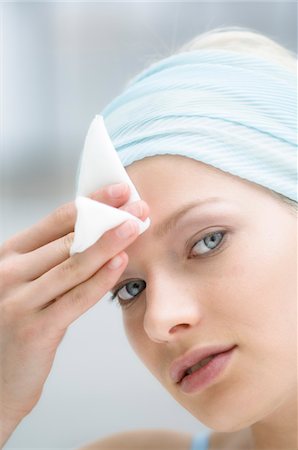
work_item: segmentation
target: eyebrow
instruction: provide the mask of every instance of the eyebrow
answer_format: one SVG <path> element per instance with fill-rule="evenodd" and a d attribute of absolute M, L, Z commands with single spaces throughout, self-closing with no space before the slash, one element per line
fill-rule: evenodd
<path fill-rule="evenodd" d="M 157 238 L 161 238 L 175 228 L 180 219 L 189 211 L 197 207 L 201 207 L 207 204 L 218 203 L 226 203 L 225 199 L 218 197 L 212 197 L 205 199 L 192 201 L 185 204 L 166 218 L 161 224 L 156 225 L 153 229 L 153 236 Z M 122 281 L 118 281 L 118 282 L 110 291 L 111 293 L 116 290 L 117 286 L 121 284 Z M 125 278 L 125 274 L 128 272 L 127 267 L 122 274 L 120 278 Z"/>
<path fill-rule="evenodd" d="M 224 202 L 224 199 L 217 197 L 212 197 L 202 200 L 189 202 L 184 205 L 169 216 L 160 224 L 154 227 L 153 232 L 153 236 L 157 238 L 161 238 L 174 229 L 177 224 L 186 213 L 192 209 L 196 207 L 201 207 L 207 204 L 215 203 Z"/>

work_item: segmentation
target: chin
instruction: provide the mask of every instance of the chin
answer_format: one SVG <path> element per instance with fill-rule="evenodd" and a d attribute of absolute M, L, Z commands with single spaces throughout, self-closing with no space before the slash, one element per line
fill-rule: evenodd
<path fill-rule="evenodd" d="M 200 414 L 195 414 L 191 411 L 190 411 L 193 416 L 201 423 L 214 431 L 219 432 L 227 433 L 236 432 L 248 427 L 253 424 L 249 421 L 245 420 L 240 420 L 236 417 L 227 417 L 227 415 L 223 413 L 214 415 L 215 416 L 210 416 L 202 415 L 202 411 Z"/>
<path fill-rule="evenodd" d="M 258 421 L 255 414 L 247 414 L 249 411 L 244 411 L 241 407 L 241 402 L 237 407 L 227 408 L 229 407 L 224 408 L 214 402 L 213 407 L 207 399 L 207 406 L 202 404 L 204 402 L 190 402 L 175 398 L 177 401 L 201 423 L 207 427 L 217 432 L 223 432 L 225 433 L 236 432 L 249 427 Z"/>
<path fill-rule="evenodd" d="M 234 420 L 232 419 L 234 418 L 223 418 L 225 417 L 216 418 L 217 420 L 213 418 L 209 420 L 205 420 L 207 419 L 201 417 L 199 420 L 202 423 L 207 427 L 217 432 L 230 433 L 239 431 L 250 426 L 251 425 L 250 423 Z"/>

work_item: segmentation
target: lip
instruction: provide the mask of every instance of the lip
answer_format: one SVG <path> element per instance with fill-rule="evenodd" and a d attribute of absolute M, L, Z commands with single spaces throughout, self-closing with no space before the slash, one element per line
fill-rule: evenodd
<path fill-rule="evenodd" d="M 217 355 L 221 353 L 227 352 L 237 346 L 233 344 L 234 345 L 228 345 L 222 346 L 222 345 L 202 347 L 190 350 L 185 354 L 173 361 L 169 369 L 169 373 L 171 380 L 175 383 L 180 383 L 185 374 L 186 370 L 206 358 L 213 355 Z"/>

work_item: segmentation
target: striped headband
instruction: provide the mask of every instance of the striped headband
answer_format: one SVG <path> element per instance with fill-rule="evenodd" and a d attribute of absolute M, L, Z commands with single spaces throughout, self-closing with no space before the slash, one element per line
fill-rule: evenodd
<path fill-rule="evenodd" d="M 225 50 L 197 50 L 181 53 L 168 57 L 152 65 L 133 78 L 122 93 L 118 96 L 101 112 L 110 137 L 123 165 L 127 166 L 138 160 L 154 155 L 177 154 L 192 158 L 234 175 L 266 187 L 297 202 L 297 77 L 285 68 L 258 57 Z"/>

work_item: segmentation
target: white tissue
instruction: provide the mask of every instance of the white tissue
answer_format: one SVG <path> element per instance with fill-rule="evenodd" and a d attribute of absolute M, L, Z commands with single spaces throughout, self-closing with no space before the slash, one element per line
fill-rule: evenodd
<path fill-rule="evenodd" d="M 135 216 L 119 209 L 91 199 L 86 196 L 105 185 L 123 182 L 128 184 L 130 188 L 130 197 L 126 204 L 140 200 L 140 197 L 134 185 L 128 175 L 110 139 L 102 116 L 96 115 L 90 126 L 86 137 L 80 166 L 77 192 L 75 202 L 77 210 L 77 217 L 75 225 L 75 229 L 74 240 L 70 250 L 70 255 L 84 251 L 92 245 L 107 231 L 119 225 L 129 219 L 133 219 L 138 223 L 140 228 L 139 233 L 143 233 L 150 225 L 150 219 L 148 218 L 143 222 Z"/>

